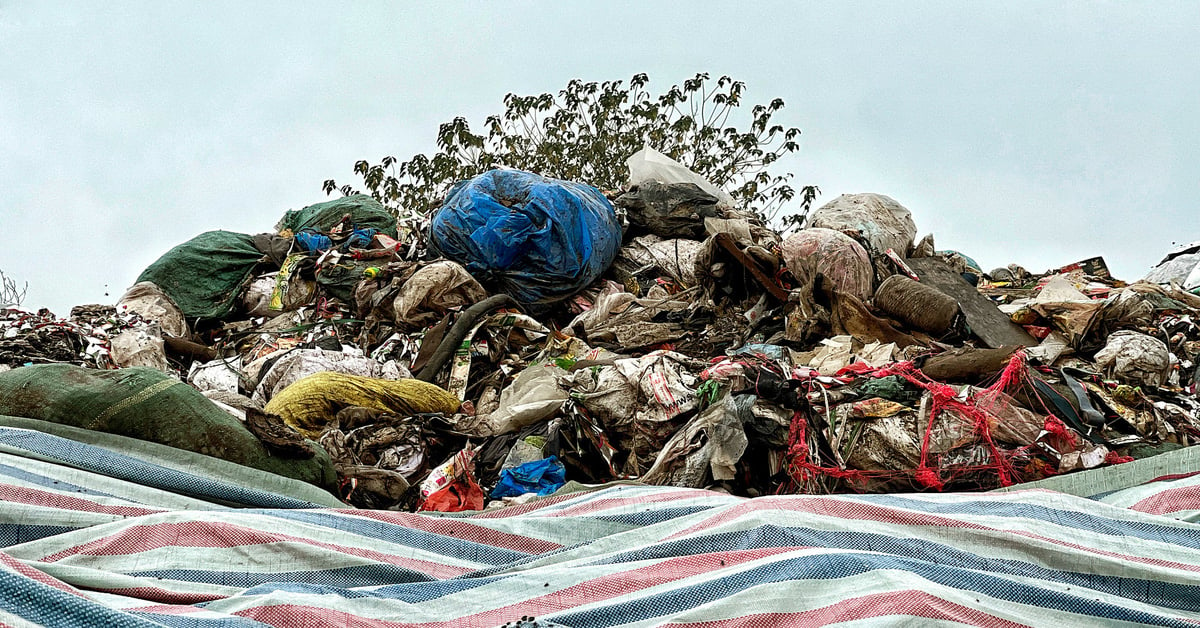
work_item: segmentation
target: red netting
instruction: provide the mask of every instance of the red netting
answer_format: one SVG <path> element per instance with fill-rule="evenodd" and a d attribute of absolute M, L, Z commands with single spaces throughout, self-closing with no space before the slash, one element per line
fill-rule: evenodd
<path fill-rule="evenodd" d="M 1037 456 L 1041 451 L 1035 443 L 1006 448 L 993 433 L 1012 411 L 1014 394 L 1033 400 L 1045 422 L 1032 428 L 1042 433 L 1039 438 L 1058 451 L 1071 451 L 1080 443 L 1078 438 L 1035 392 L 1024 351 L 1017 351 L 993 384 L 972 394 L 929 378 L 911 362 L 900 362 L 859 376 L 877 378 L 896 375 L 928 394 L 922 412 L 918 415 L 920 438 L 920 460 L 914 468 L 902 470 L 864 470 L 849 468 L 841 461 L 824 461 L 814 442 L 809 414 L 806 410 L 796 411 L 792 421 L 784 465 L 791 482 L 785 482 L 779 492 L 820 492 L 837 488 L 866 491 L 890 482 L 891 489 L 902 488 L 905 481 L 910 488 L 942 490 L 951 483 L 957 488 L 993 488 L 1054 474 L 1057 468 Z M 953 449 L 960 453 L 975 448 L 974 455 L 982 461 L 954 459 L 951 450 L 934 450 L 931 446 L 934 434 L 955 435 Z M 1110 453 L 1105 462 L 1121 462 L 1123 458 Z M 811 390 L 819 390 L 820 383 L 810 379 Z"/>

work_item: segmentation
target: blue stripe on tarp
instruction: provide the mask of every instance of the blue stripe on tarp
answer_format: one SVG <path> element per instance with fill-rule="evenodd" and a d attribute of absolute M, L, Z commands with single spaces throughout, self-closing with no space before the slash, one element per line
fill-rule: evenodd
<path fill-rule="evenodd" d="M 581 518 L 617 523 L 627 524 L 641 527 L 660 523 L 699 512 L 711 510 L 711 506 L 698 506 L 693 506 L 653 509 L 638 512 L 615 515 L 602 515 L 594 516 L 582 515 Z"/>
<path fill-rule="evenodd" d="M 875 533 L 852 531 L 832 531 L 764 525 L 745 531 L 719 533 L 658 543 L 648 547 L 612 555 L 589 564 L 614 564 L 647 560 L 658 560 L 687 555 L 706 554 L 774 547 L 814 547 L 883 553 L 934 564 L 953 565 L 961 569 L 979 570 L 1079 586 L 1150 604 L 1192 612 L 1200 612 L 1200 586 L 1051 569 L 1020 560 L 989 558 L 936 542 L 910 538 L 901 538 Z"/>
<path fill-rule="evenodd" d="M 214 618 L 197 617 L 192 615 L 182 615 L 160 614 L 149 612 L 130 611 L 129 615 L 153 621 L 155 626 L 163 626 L 169 628 L 276 628 L 267 624 L 248 618 L 233 616 Z"/>
<path fill-rule="evenodd" d="M 346 599 L 375 598 L 394 600 L 412 603 L 424 602 L 487 585 L 511 576 L 482 578 L 442 580 L 425 582 L 398 583 L 367 590 L 351 590 L 314 584 L 306 584 L 286 582 L 270 582 L 245 590 L 240 596 L 265 595 L 276 591 L 306 594 L 333 595 Z"/>
<path fill-rule="evenodd" d="M 165 467 L 106 449 L 35 431 L 0 426 L 0 442 L 60 461 L 71 466 L 141 485 L 201 498 L 207 498 L 264 508 L 317 508 L 322 506 L 305 501 L 261 490 L 239 486 Z M 222 508 L 214 504 L 213 508 Z"/>
<path fill-rule="evenodd" d="M 86 526 L 74 527 L 25 524 L 13 523 L 0 523 L 0 548 L 36 540 L 76 530 Z"/>
<path fill-rule="evenodd" d="M 274 571 L 268 572 L 173 569 L 130 571 L 128 575 L 133 576 L 246 588 L 272 583 L 299 583 L 333 587 L 357 587 L 419 582 L 426 583 L 433 581 L 432 577 L 419 571 L 382 563 L 375 563 L 348 567 L 318 569 L 301 571 Z"/>
<path fill-rule="evenodd" d="M 1098 515 L 1022 502 L 988 501 L 975 500 L 950 503 L 918 500 L 900 496 L 880 494 L 867 499 L 862 496 L 836 496 L 875 505 L 902 508 L 928 514 L 951 515 L 972 515 L 1005 518 L 1020 518 L 1044 521 L 1065 527 L 1101 534 L 1132 537 L 1200 549 L 1200 536 L 1196 528 L 1182 522 L 1177 525 L 1152 523 L 1144 520 L 1113 519 Z"/>
<path fill-rule="evenodd" d="M 31 472 L 6 464 L 0 464 L 0 476 L 10 477 L 19 480 L 54 491 L 63 491 L 73 493 L 117 499 L 125 499 L 97 490 L 83 487 L 61 480 L 56 480 L 49 476 Z"/>
<path fill-rule="evenodd" d="M 1099 600 L 1033 586 L 1012 580 L 961 568 L 884 555 L 839 552 L 800 557 L 785 558 L 732 574 L 669 590 L 657 590 L 653 595 L 620 601 L 584 611 L 568 611 L 546 615 L 547 619 L 577 628 L 606 628 L 614 625 L 668 617 L 726 598 L 754 587 L 772 583 L 839 579 L 884 569 L 905 571 L 949 588 L 976 592 L 1029 607 L 1052 609 L 1091 617 L 1151 625 L 1196 628 L 1194 623 L 1126 608 Z M 844 599 L 854 598 L 849 593 Z"/>
<path fill-rule="evenodd" d="M 141 628 L 161 625 L 156 622 L 103 606 L 92 601 L 4 569 L 0 567 L 0 610 L 39 625 L 60 628 L 94 628 L 99 625 L 108 628 Z"/>
<path fill-rule="evenodd" d="M 368 538 L 383 540 L 388 542 L 487 565 L 501 565 L 529 557 L 530 553 L 507 549 L 436 533 L 419 530 L 369 518 L 348 516 L 314 510 L 272 511 L 265 510 L 258 513 L 278 518 L 303 522 Z M 469 522 L 463 522 L 467 525 L 476 525 Z"/>

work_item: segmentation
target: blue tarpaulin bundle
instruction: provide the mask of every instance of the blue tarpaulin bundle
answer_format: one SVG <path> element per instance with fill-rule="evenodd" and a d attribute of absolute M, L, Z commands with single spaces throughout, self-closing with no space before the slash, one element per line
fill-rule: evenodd
<path fill-rule="evenodd" d="M 548 495 L 554 492 L 565 484 L 565 467 L 554 455 L 547 458 L 522 464 L 514 468 L 502 470 L 498 484 L 491 493 L 492 499 L 498 499 L 504 497 L 514 497 L 529 493 L 535 493 L 539 495 Z"/>
<path fill-rule="evenodd" d="M 449 193 L 444 204 L 434 215 L 430 229 L 431 242 L 442 255 L 463 265 L 471 274 L 494 290 L 508 294 L 524 304 L 548 304 L 571 296 L 597 279 L 615 259 L 621 243 L 622 232 L 611 203 L 595 188 L 584 184 L 551 179 L 518 170 L 494 170 L 457 184 Z"/>

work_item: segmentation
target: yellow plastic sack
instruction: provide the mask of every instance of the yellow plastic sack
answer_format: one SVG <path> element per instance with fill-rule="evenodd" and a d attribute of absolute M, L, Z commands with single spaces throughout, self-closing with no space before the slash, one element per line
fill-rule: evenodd
<path fill-rule="evenodd" d="M 438 413 L 451 414 L 459 408 L 460 400 L 452 394 L 435 385 L 413 379 L 392 381 L 332 372 L 321 372 L 301 379 L 276 394 L 265 407 L 266 412 L 280 416 L 288 424 L 307 437 L 317 439 L 341 409 L 351 406 L 360 406 L 379 410 L 402 416 L 424 413 Z"/>

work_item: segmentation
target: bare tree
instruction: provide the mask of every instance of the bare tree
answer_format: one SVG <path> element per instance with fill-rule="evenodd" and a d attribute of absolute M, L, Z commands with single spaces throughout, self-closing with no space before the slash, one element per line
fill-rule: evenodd
<path fill-rule="evenodd" d="M 28 281 L 22 287 L 18 288 L 17 282 L 0 270 L 0 307 L 19 307 L 24 300 L 28 289 Z"/>

